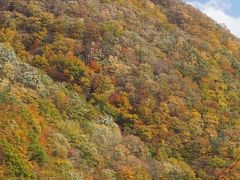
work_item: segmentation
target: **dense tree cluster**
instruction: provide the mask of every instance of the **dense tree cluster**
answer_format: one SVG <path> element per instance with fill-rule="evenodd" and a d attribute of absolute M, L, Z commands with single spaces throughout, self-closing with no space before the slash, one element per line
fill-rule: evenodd
<path fill-rule="evenodd" d="M 0 126 L 0 178 L 9 177 L 31 178 L 86 179 L 157 179 L 195 179 L 232 178 L 239 177 L 240 161 L 240 133 L 240 41 L 219 25 L 195 9 L 177 0 L 54 0 L 0 0 L 0 7 Z"/>

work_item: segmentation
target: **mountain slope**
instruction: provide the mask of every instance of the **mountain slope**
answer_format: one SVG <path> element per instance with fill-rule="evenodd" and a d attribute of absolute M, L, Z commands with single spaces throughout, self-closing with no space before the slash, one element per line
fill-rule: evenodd
<path fill-rule="evenodd" d="M 235 178 L 239 176 L 240 165 L 238 162 L 240 150 L 239 144 L 240 114 L 240 41 L 225 29 L 195 9 L 177 0 L 131 0 L 127 1 L 117 0 L 80 0 L 76 1 L 58 0 L 2 0 L 0 4 L 0 70 L 1 74 L 0 113 L 0 177 L 4 178 L 77 179 L 193 179 Z"/>

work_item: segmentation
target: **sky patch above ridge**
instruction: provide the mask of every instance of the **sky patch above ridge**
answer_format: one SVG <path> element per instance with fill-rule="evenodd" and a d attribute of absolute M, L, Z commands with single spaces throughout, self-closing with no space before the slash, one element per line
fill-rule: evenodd
<path fill-rule="evenodd" d="M 191 5 L 200 10 L 207 15 L 216 21 L 221 24 L 223 24 L 236 36 L 240 38 L 240 0 L 184 0 L 186 3 Z"/>

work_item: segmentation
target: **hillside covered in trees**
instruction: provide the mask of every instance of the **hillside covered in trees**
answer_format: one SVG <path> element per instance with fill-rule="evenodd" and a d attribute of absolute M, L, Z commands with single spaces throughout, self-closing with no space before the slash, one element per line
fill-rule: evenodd
<path fill-rule="evenodd" d="M 0 0 L 0 179 L 29 179 L 110 180 L 211 179 L 236 178 L 240 176 L 240 41 L 226 29 L 192 7 L 178 0 Z"/>

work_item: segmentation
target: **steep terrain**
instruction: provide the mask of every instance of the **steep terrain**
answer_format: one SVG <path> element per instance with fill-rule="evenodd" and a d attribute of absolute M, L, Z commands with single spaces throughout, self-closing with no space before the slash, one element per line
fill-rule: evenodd
<path fill-rule="evenodd" d="M 227 30 L 197 10 L 177 0 L 26 0 L 0 0 L 0 179 L 110 179 L 130 180 L 171 179 L 213 179 L 230 178 L 235 179 L 240 176 L 240 41 Z"/>

